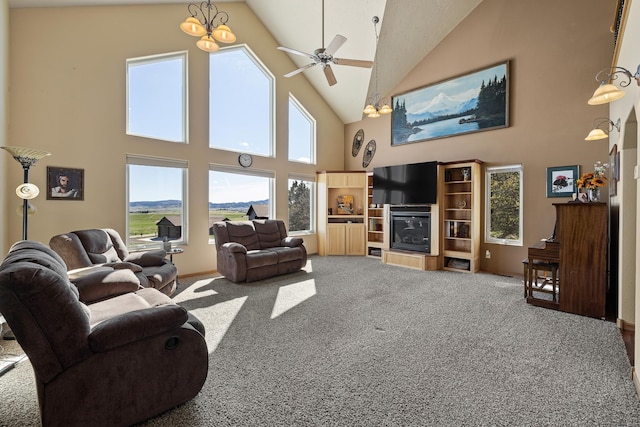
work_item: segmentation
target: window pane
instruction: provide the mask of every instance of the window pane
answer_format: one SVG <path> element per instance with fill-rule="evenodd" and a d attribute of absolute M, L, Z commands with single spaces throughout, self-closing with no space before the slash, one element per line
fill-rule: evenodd
<path fill-rule="evenodd" d="M 255 216 L 262 218 L 271 218 L 272 207 L 271 192 L 273 178 L 219 170 L 210 170 L 209 175 L 209 236 L 213 239 L 212 226 L 213 222 L 225 220 L 247 220 L 250 209 Z"/>
<path fill-rule="evenodd" d="M 487 183 L 488 207 L 486 238 L 486 242 L 510 244 L 522 244 L 522 215 L 521 196 L 522 192 L 521 177 L 521 167 L 514 168 L 505 168 L 491 169 L 490 167 L 487 171 Z"/>
<path fill-rule="evenodd" d="M 161 57 L 134 59 L 127 60 L 127 134 L 177 142 L 186 142 L 186 53 L 174 55 L 165 55 Z"/>
<path fill-rule="evenodd" d="M 314 182 L 310 181 L 294 179 L 289 179 L 288 216 L 289 214 L 289 232 L 312 231 L 313 219 Z"/>
<path fill-rule="evenodd" d="M 128 204 L 129 208 L 128 223 L 128 246 L 133 249 L 158 247 L 164 237 L 173 242 L 183 241 L 183 220 L 186 216 L 184 198 L 186 169 L 173 167 L 150 166 L 134 164 L 128 164 L 128 171 Z"/>
<path fill-rule="evenodd" d="M 273 104 L 272 97 L 274 79 L 249 50 L 245 45 L 223 49 L 210 56 L 210 114 L 209 118 L 210 128 L 210 147 L 269 156 L 273 154 L 272 143 Z"/>
<path fill-rule="evenodd" d="M 289 160 L 306 163 L 315 163 L 314 152 L 315 154 L 315 121 L 294 98 L 290 96 L 289 101 L 289 152 L 288 156 Z"/>

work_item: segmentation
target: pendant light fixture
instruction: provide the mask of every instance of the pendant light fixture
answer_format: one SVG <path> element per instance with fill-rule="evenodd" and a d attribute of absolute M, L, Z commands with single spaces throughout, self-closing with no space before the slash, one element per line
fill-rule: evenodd
<path fill-rule="evenodd" d="M 227 25 L 230 16 L 225 12 L 220 10 L 210 0 L 198 4 L 189 4 L 188 9 L 191 16 L 181 23 L 180 27 L 183 32 L 192 36 L 201 38 L 195 44 L 202 50 L 208 52 L 217 52 L 220 48 L 216 41 L 224 43 L 232 43 L 236 41 L 236 36 Z"/>
<path fill-rule="evenodd" d="M 392 112 L 392 108 L 388 104 L 387 99 L 381 99 L 380 95 L 378 91 L 378 86 L 377 82 L 378 78 L 377 65 L 377 54 L 378 40 L 379 38 L 377 30 L 377 25 L 379 22 L 379 18 L 375 16 L 371 19 L 374 24 L 374 29 L 376 40 L 376 49 L 374 57 L 374 83 L 375 93 L 367 98 L 367 104 L 363 112 L 365 114 L 370 118 L 376 118 L 383 114 L 388 114 Z"/>

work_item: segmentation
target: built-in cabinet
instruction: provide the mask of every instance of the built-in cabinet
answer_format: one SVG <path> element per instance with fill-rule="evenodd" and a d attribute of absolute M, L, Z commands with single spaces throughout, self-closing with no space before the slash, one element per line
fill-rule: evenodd
<path fill-rule="evenodd" d="M 357 172 L 333 172 L 323 171 L 317 173 L 318 237 L 318 251 L 320 256 L 331 255 L 366 255 L 366 226 L 365 221 L 366 217 L 365 210 L 368 205 L 367 192 L 367 175 L 365 171 Z"/>
<path fill-rule="evenodd" d="M 452 270 L 468 272 L 475 272 L 479 270 L 480 262 L 480 242 L 481 180 L 481 161 L 477 160 L 447 163 L 440 164 L 439 179 L 439 189 L 441 205 L 441 218 L 440 227 L 442 247 L 441 254 L 443 258 L 442 266 L 446 270 Z"/>
<path fill-rule="evenodd" d="M 367 227 L 366 250 L 366 255 L 374 257 L 381 257 L 383 249 L 389 249 L 388 225 L 389 211 L 389 205 L 373 204 L 373 176 L 370 172 L 367 176 L 367 214 L 366 223 Z"/>

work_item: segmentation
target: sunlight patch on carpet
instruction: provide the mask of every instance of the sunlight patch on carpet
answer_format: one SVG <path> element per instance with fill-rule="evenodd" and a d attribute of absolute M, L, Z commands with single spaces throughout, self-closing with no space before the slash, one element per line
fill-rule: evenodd
<path fill-rule="evenodd" d="M 179 293 L 172 298 L 176 303 L 180 303 L 191 300 L 213 296 L 219 294 L 214 290 L 205 288 L 213 282 L 211 278 L 205 278 L 207 279 L 196 280 L 193 284 L 189 285 L 184 291 Z"/>
<path fill-rule="evenodd" d="M 201 309 L 190 310 L 200 319 L 215 319 L 215 322 L 207 322 L 205 339 L 207 343 L 209 354 L 213 353 L 217 348 L 242 307 L 248 298 L 247 296 L 238 298 L 218 303 L 212 306 Z"/>
<path fill-rule="evenodd" d="M 271 320 L 275 318 L 308 299 L 316 294 L 315 279 L 310 279 L 297 283 L 280 287 L 274 305 L 271 316 Z"/>
<path fill-rule="evenodd" d="M 313 272 L 313 269 L 311 260 L 308 259 L 306 265 L 301 269 L 306 272 L 309 273 Z"/>

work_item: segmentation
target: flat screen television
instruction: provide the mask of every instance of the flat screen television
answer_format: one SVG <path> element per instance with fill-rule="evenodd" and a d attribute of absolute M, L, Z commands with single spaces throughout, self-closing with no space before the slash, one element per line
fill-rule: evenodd
<path fill-rule="evenodd" d="M 373 186 L 372 203 L 379 204 L 405 205 L 422 204 L 433 204 L 437 203 L 437 161 L 400 165 L 380 167 L 373 168 Z"/>

